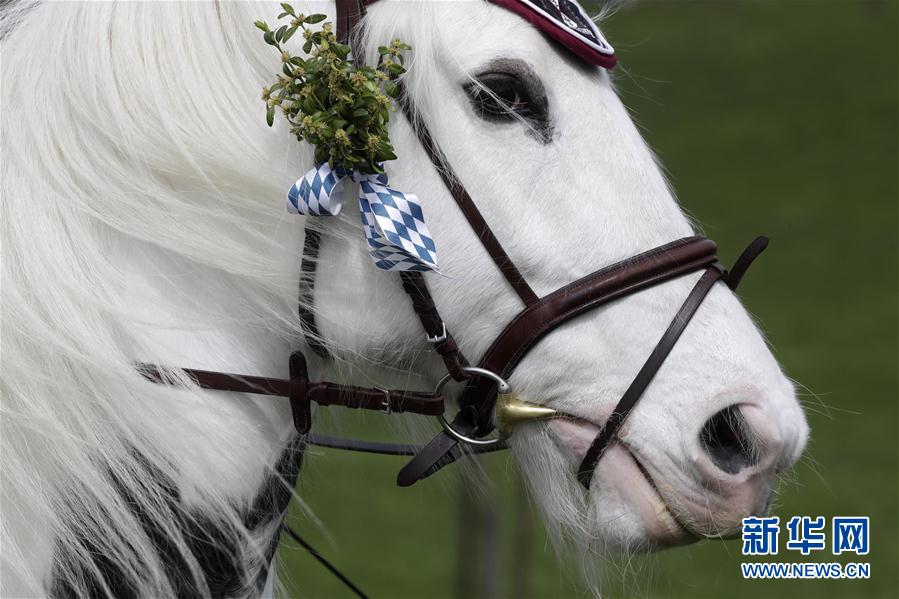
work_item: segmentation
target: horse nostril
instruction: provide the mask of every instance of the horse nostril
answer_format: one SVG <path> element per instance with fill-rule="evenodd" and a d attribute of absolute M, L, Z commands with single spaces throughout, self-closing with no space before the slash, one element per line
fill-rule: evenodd
<path fill-rule="evenodd" d="M 746 468 L 758 464 L 758 452 L 753 442 L 745 419 L 738 405 L 732 405 L 718 412 L 707 421 L 700 432 L 700 440 L 704 449 L 711 458 L 716 467 L 728 474 L 736 474 Z"/>

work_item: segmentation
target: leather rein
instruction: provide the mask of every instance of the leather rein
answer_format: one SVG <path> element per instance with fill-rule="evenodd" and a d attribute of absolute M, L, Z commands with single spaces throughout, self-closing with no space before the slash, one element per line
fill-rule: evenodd
<path fill-rule="evenodd" d="M 728 272 L 717 259 L 715 242 L 699 235 L 680 239 L 603 268 L 542 297 L 536 294 L 503 248 L 469 194 L 452 169 L 400 82 L 398 104 L 448 191 L 501 273 L 524 307 L 499 334 L 475 366 L 467 360 L 441 317 L 422 272 L 401 272 L 400 280 L 433 350 L 442 357 L 447 373 L 433 392 L 383 389 L 310 381 L 305 356 L 300 352 L 291 353 L 289 380 L 192 369 L 181 369 L 201 389 L 289 397 L 295 429 L 311 444 L 370 453 L 415 456 L 398 472 L 397 485 L 409 486 L 465 455 L 484 453 L 507 448 L 505 440 L 514 424 L 570 415 L 516 400 L 507 381 L 519 363 L 544 337 L 563 324 L 608 303 L 697 271 L 703 273 L 592 443 L 577 470 L 577 480 L 588 490 L 597 464 L 715 283 L 721 281 L 734 291 L 749 265 L 767 247 L 767 237 L 755 238 Z M 312 434 L 312 403 L 393 413 L 411 413 L 439 417 L 444 429 L 424 447 L 327 437 Z M 312 313 L 316 260 L 322 235 L 307 224 L 302 261 L 299 317 L 310 349 L 323 357 L 331 356 Z M 346 41 L 372 0 L 337 0 L 337 39 Z M 445 416 L 445 399 L 441 388 L 451 380 L 464 383 L 457 414 L 450 422 Z M 137 368 L 150 382 L 172 383 L 156 365 L 140 364 Z M 487 438 L 497 427 L 501 432 L 500 437 Z"/>

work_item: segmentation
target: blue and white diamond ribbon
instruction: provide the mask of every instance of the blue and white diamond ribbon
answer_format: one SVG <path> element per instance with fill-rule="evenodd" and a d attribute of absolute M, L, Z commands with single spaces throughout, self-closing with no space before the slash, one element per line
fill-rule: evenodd
<path fill-rule="evenodd" d="M 342 206 L 342 184 L 348 177 L 360 185 L 359 204 L 362 223 L 371 256 L 377 267 L 387 271 L 438 271 L 435 245 L 425 222 L 420 202 L 415 194 L 406 194 L 387 186 L 388 180 L 386 174 L 365 174 L 340 168 L 331 169 L 327 162 L 308 172 L 289 189 L 287 196 L 288 212 L 312 216 L 334 216 L 340 213 Z"/>

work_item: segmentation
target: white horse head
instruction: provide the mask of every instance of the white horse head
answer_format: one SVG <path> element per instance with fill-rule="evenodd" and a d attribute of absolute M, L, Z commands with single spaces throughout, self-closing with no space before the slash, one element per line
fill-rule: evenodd
<path fill-rule="evenodd" d="M 311 152 L 292 141 L 286 127 L 266 128 L 258 92 L 278 65 L 251 25 L 256 18 L 274 20 L 277 4 L 53 4 L 5 9 L 3 32 L 3 571 L 3 594 L 41 594 L 52 588 L 120 594 L 125 583 L 142 595 L 167 594 L 186 580 L 209 595 L 254 593 L 283 505 L 269 500 L 272 466 L 292 439 L 292 423 L 284 402 L 150 384 L 133 370 L 136 361 L 283 377 L 289 348 L 303 342 L 295 314 L 302 222 L 281 212 L 283 192 L 311 162 Z M 552 332 L 526 358 L 510 380 L 523 398 L 579 416 L 581 420 L 523 425 L 512 437 L 512 447 L 553 532 L 586 548 L 602 543 L 631 550 L 733 533 L 743 516 L 767 510 L 776 473 L 800 457 L 809 431 L 791 386 L 737 298 L 722 286 L 712 291 L 599 466 L 592 489 L 585 494 L 572 475 L 580 458 L 696 280 L 691 274 L 613 303 Z M 579 63 L 516 15 L 486 2 L 407 3 L 381 2 L 369 8 L 362 41 L 370 60 L 379 45 L 399 37 L 413 46 L 406 87 L 441 148 L 511 257 L 538 294 L 546 293 L 604 265 L 692 233 L 651 153 L 623 108 L 607 72 Z M 323 339 L 339 359 L 312 363 L 315 379 L 341 375 L 351 382 L 427 388 L 444 374 L 439 360 L 428 353 L 418 321 L 396 278 L 373 268 L 355 214 L 349 212 L 325 224 L 313 304 Z M 521 306 L 452 200 L 407 122 L 397 115 L 390 130 L 400 160 L 387 164 L 392 185 L 420 196 L 445 275 L 427 278 L 440 312 L 467 355 L 477 357 Z M 523 109 L 517 115 L 494 109 L 485 88 Z M 230 565 L 229 578 L 209 570 L 211 562 Z M 311 5 L 302 11 L 334 13 L 331 5 Z"/>

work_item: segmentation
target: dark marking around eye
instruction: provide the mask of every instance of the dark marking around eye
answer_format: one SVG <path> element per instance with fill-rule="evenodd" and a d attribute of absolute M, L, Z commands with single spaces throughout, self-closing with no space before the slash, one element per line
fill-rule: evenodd
<path fill-rule="evenodd" d="M 465 90 L 471 100 L 472 108 L 476 115 L 486 121 L 499 124 L 521 123 L 523 119 L 528 126 L 528 133 L 546 145 L 552 141 L 553 128 L 549 115 L 548 101 L 545 89 L 540 79 L 526 62 L 516 59 L 500 59 L 492 62 L 476 77 L 476 82 L 470 82 L 465 85 Z"/>

